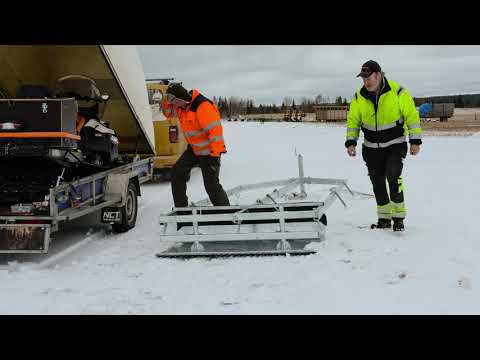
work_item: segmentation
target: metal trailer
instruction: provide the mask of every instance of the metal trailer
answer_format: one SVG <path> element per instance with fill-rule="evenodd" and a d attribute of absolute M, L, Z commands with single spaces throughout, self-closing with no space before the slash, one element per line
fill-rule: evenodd
<path fill-rule="evenodd" d="M 423 103 L 419 108 L 419 114 L 421 119 L 439 118 L 441 122 L 444 122 L 454 115 L 454 111 L 455 103 Z"/>
<path fill-rule="evenodd" d="M 305 255 L 317 252 L 304 247 L 312 241 L 317 242 L 325 241 L 325 228 L 327 224 L 326 211 L 338 198 L 346 208 L 346 204 L 340 195 L 344 189 L 354 196 L 345 179 L 329 179 L 305 177 L 303 167 L 303 157 L 298 155 L 299 177 L 290 179 L 238 186 L 227 191 L 228 196 L 236 195 L 243 191 L 282 186 L 252 204 L 218 207 L 208 206 L 210 200 L 206 199 L 198 202 L 189 207 L 173 208 L 171 212 L 160 216 L 159 223 L 164 227 L 160 240 L 167 243 L 172 242 L 173 246 L 155 256 L 163 258 L 183 258 L 229 256 L 288 255 Z M 306 184 L 334 185 L 329 194 L 324 201 L 303 201 L 307 196 L 305 189 Z M 281 197 L 289 197 L 293 202 L 276 202 Z M 297 186 L 300 193 L 291 193 Z"/>
<path fill-rule="evenodd" d="M 135 226 L 138 207 L 137 196 L 141 196 L 140 185 L 152 179 L 153 171 L 153 158 L 148 158 L 136 161 L 70 182 L 61 183 L 59 178 L 56 186 L 49 188 L 44 202 L 31 204 L 18 204 L 9 208 L 0 208 L 0 253 L 48 253 L 52 233 L 58 231 L 60 223 L 76 219 L 101 209 L 101 222 L 112 224 L 113 231 L 118 232 L 127 231 Z"/>

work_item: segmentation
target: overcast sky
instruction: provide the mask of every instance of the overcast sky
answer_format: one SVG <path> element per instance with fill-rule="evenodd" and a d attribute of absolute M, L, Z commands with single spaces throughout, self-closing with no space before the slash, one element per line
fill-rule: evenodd
<path fill-rule="evenodd" d="M 362 86 L 360 78 L 356 78 L 362 64 L 369 59 L 378 61 L 387 77 L 407 88 L 413 96 L 445 95 L 461 93 L 480 93 L 480 46 L 425 46 L 415 45 L 403 46 L 399 45 L 379 46 L 332 46 L 328 45 L 294 46 L 239 45 L 235 46 L 177 45 L 151 45 L 138 47 L 147 78 L 152 77 L 173 77 L 188 89 L 195 88 L 208 97 L 219 96 L 235 96 L 252 99 L 257 103 L 273 103 L 280 104 L 286 95 L 298 99 L 303 96 L 312 97 L 321 94 L 332 97 L 339 96 L 351 99 L 356 88 Z"/>

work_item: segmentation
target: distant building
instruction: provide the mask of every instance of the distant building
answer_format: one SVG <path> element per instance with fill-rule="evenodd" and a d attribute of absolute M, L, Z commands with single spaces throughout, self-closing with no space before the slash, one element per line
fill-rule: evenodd
<path fill-rule="evenodd" d="M 346 121 L 348 112 L 348 105 L 328 104 L 319 104 L 313 106 L 315 111 L 316 117 L 316 121 L 325 122 L 335 122 Z"/>

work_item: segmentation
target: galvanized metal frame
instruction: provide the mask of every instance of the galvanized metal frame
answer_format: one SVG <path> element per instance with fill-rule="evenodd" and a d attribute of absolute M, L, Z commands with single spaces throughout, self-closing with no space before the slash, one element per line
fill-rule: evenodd
<path fill-rule="evenodd" d="M 159 217 L 159 223 L 164 226 L 161 238 L 165 242 L 184 243 L 192 243 L 191 252 L 200 252 L 204 250 L 201 242 L 229 242 L 251 240 L 278 240 L 277 251 L 287 251 L 291 250 L 290 244 L 286 241 L 298 239 L 316 241 L 322 241 L 324 237 L 325 226 L 319 221 L 326 209 L 323 202 L 303 202 L 301 203 L 276 204 L 277 212 L 267 211 L 263 212 L 257 210 L 272 209 L 272 205 L 261 205 L 214 207 L 217 211 L 234 209 L 238 211 L 232 213 L 210 214 L 203 214 L 202 211 L 211 210 L 212 206 L 199 207 L 174 208 L 172 213 Z M 278 220 L 278 231 L 239 233 L 243 221 L 254 220 L 260 221 L 265 220 Z M 224 232 L 212 234 L 201 233 L 199 223 L 202 222 L 204 226 L 208 226 L 210 222 L 214 223 L 220 221 L 231 222 L 233 226 L 238 225 L 236 232 Z M 285 219 L 304 219 L 306 218 L 312 219 L 312 231 L 287 231 Z M 182 234 L 176 230 L 178 223 L 192 223 L 192 233 Z M 312 210 L 300 211 L 285 211 L 286 207 L 295 207 L 298 206 L 312 206 Z M 192 211 L 192 215 L 175 215 L 176 211 Z M 245 210 L 255 210 L 259 211 L 254 213 L 246 213 Z M 221 229 L 226 230 L 225 225 L 216 225 Z M 170 225 L 176 225 L 173 229 Z"/>
<path fill-rule="evenodd" d="M 190 249 L 190 253 L 196 253 L 200 255 L 205 251 L 202 242 L 230 242 L 252 240 L 279 240 L 277 250 L 281 253 L 287 253 L 292 251 L 290 245 L 287 240 L 294 240 L 298 239 L 316 241 L 324 240 L 325 226 L 319 221 L 326 211 L 338 198 L 345 207 L 347 206 L 340 194 L 344 188 L 352 195 L 355 193 L 348 187 L 346 179 L 313 178 L 304 176 L 303 160 L 302 156 L 298 154 L 299 177 L 276 181 L 271 181 L 238 186 L 226 191 L 227 195 L 231 196 L 246 191 L 276 186 L 284 186 L 279 189 L 276 189 L 262 198 L 256 200 L 256 204 L 215 207 L 215 211 L 230 210 L 237 210 L 232 213 L 208 214 L 201 214 L 206 210 L 212 210 L 212 206 L 206 206 L 211 203 L 208 198 L 194 203 L 192 207 L 173 208 L 172 212 L 160 216 L 159 222 L 163 227 L 163 233 L 160 239 L 166 242 L 181 243 L 193 243 Z M 299 202 L 277 203 L 275 199 L 281 198 L 297 187 L 300 189 L 300 194 L 295 197 L 303 200 L 307 195 L 305 189 L 306 184 L 334 185 L 326 199 L 321 202 Z M 278 220 L 279 230 L 275 232 L 258 232 L 255 227 L 250 233 L 240 233 L 240 225 L 247 220 Z M 238 225 L 237 233 L 227 232 L 208 234 L 201 234 L 199 223 L 219 222 L 221 221 L 231 222 Z M 285 219 L 311 218 L 312 231 L 287 231 Z M 178 232 L 176 227 L 181 223 L 192 223 L 192 232 L 187 234 Z M 285 207 L 295 207 L 298 206 L 313 206 L 312 210 L 306 211 L 285 211 Z M 277 207 L 278 212 L 256 212 L 264 208 L 270 208 Z M 161 257 L 170 255 L 183 256 L 187 253 L 167 253 L 157 254 Z M 191 211 L 192 215 L 177 215 L 182 211 Z M 255 213 L 245 213 L 249 209 L 255 209 Z M 219 229 L 225 229 L 225 225 L 218 225 Z M 233 251 L 221 254 L 233 254 L 237 253 Z M 211 255 L 216 252 L 206 252 Z M 246 252 L 254 254 L 256 252 Z"/>

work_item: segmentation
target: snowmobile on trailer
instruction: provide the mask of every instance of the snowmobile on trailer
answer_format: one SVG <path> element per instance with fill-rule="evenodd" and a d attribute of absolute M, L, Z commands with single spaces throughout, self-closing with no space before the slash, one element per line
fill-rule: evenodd
<path fill-rule="evenodd" d="M 331 179 L 304 177 L 303 157 L 298 154 L 299 177 L 290 179 L 238 186 L 226 192 L 229 197 L 247 191 L 278 186 L 282 186 L 252 204 L 217 207 L 208 206 L 210 200 L 206 199 L 198 202 L 189 207 L 173 208 L 171 212 L 161 215 L 159 221 L 163 228 L 161 241 L 175 243 L 171 247 L 155 256 L 162 258 L 183 258 L 233 256 L 298 255 L 307 255 L 317 252 L 305 246 L 312 242 L 320 242 L 325 240 L 325 231 L 327 224 L 326 210 L 338 199 L 346 208 L 346 204 L 340 195 L 345 190 L 352 196 L 356 194 L 348 187 L 346 179 Z M 334 185 L 324 201 L 306 201 L 305 184 Z M 276 201 L 282 198 L 286 199 L 285 203 Z M 298 187 L 299 192 L 291 192 Z"/>
<path fill-rule="evenodd" d="M 59 78 L 55 95 L 46 86 L 36 85 L 23 85 L 18 89 L 16 98 L 0 99 L 0 166 L 5 169 L 0 176 L 2 190 L 2 202 L 9 201 L 16 203 L 39 201 L 34 188 L 42 189 L 55 184 L 59 176 L 68 181 L 114 167 L 121 164 L 118 152 L 119 141 L 114 131 L 101 119 L 109 96 L 101 95 L 93 79 L 78 75 L 70 75 Z M 22 191 L 10 191 L 10 188 L 17 188 L 22 185 Z"/>
<path fill-rule="evenodd" d="M 100 211 L 101 222 L 111 224 L 114 232 L 127 231 L 135 226 L 141 184 L 151 180 L 153 172 L 153 157 L 155 153 L 152 114 L 149 108 L 141 62 L 135 47 L 110 45 L 39 45 L 29 46 L 1 45 L 0 50 L 0 62 L 3 70 L 0 76 L 0 202 L 0 253 L 48 253 L 51 236 L 60 229 L 61 224 Z"/>
<path fill-rule="evenodd" d="M 78 108 L 76 130 L 80 136 L 79 149 L 82 157 L 81 162 L 83 164 L 96 166 L 108 169 L 115 165 L 119 160 L 118 146 L 119 142 L 116 133 L 103 118 L 107 104 L 110 98 L 108 94 L 101 95 L 99 90 L 94 80 L 88 77 L 80 75 L 69 75 L 59 79 L 58 82 L 60 89 L 58 96 L 62 97 L 71 96 L 78 102 Z"/>
<path fill-rule="evenodd" d="M 0 148 L 2 148 L 2 160 L 14 158 L 19 162 L 38 161 L 49 159 L 63 166 L 71 167 L 82 165 L 89 165 L 110 168 L 118 158 L 118 139 L 115 133 L 102 119 L 106 104 L 109 99 L 108 95 L 101 95 L 93 79 L 79 75 L 69 75 L 58 79 L 58 90 L 54 96 L 47 87 L 40 85 L 22 85 L 18 90 L 16 98 L 6 98 L 0 99 Z M 89 106 L 92 101 L 94 106 Z"/>

